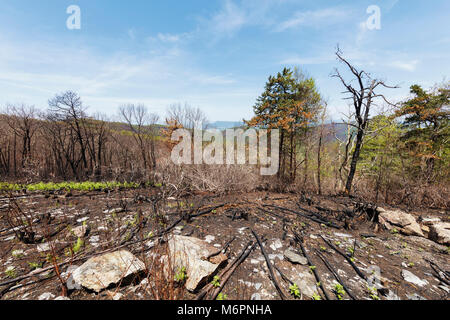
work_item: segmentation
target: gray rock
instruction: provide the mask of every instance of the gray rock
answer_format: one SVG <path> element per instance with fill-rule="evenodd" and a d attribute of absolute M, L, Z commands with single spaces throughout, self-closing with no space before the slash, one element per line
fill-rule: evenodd
<path fill-rule="evenodd" d="M 418 301 L 421 300 L 427 300 L 427 299 L 421 296 L 416 293 L 408 295 L 407 294 L 407 298 L 410 300 Z"/>
<path fill-rule="evenodd" d="M 418 237 L 414 236 L 410 236 L 408 239 L 408 241 L 418 245 L 433 249 L 439 252 L 446 252 L 447 248 L 446 246 L 442 245 L 439 244 L 433 241 L 426 238 Z"/>
<path fill-rule="evenodd" d="M 47 292 L 42 294 L 38 297 L 38 300 L 50 300 L 54 298 L 56 298 L 54 297 L 56 296 L 51 293 Z"/>
<path fill-rule="evenodd" d="M 74 271 L 72 276 L 74 281 L 83 287 L 94 291 L 98 293 L 103 290 L 114 284 L 118 284 L 121 280 L 144 271 L 145 267 L 144 263 L 138 259 L 131 253 L 125 250 L 110 253 L 89 259 L 88 261 Z"/>
<path fill-rule="evenodd" d="M 305 269 L 304 270 L 299 272 L 296 272 L 290 276 L 293 282 L 297 284 L 302 294 L 307 297 L 312 298 L 314 294 L 318 294 L 315 277 L 310 272 L 309 268 L 307 268 L 301 267 Z"/>
<path fill-rule="evenodd" d="M 283 260 L 283 257 L 285 257 L 281 254 L 270 254 L 268 255 L 270 260 L 272 261 L 273 260 L 280 259 L 278 260 Z"/>
<path fill-rule="evenodd" d="M 378 208 L 379 218 L 380 223 L 384 225 L 388 230 L 397 229 L 401 232 L 406 235 L 412 235 L 424 237 L 421 227 L 416 220 L 412 215 L 407 213 L 400 210 L 387 210 L 382 208 Z"/>
<path fill-rule="evenodd" d="M 356 244 L 359 248 L 364 249 L 368 246 L 366 243 L 356 240 Z"/>
<path fill-rule="evenodd" d="M 113 300 L 117 301 L 121 300 L 124 295 L 121 293 L 117 293 L 113 295 Z"/>
<path fill-rule="evenodd" d="M 429 239 L 430 239 L 440 244 L 445 245 L 450 245 L 450 223 L 448 222 L 438 222 L 440 223 L 435 223 L 429 226 L 430 230 L 429 235 Z"/>
<path fill-rule="evenodd" d="M 392 300 L 390 301 L 397 300 L 401 300 L 400 297 L 397 296 L 393 291 L 389 290 L 386 296 L 386 300 Z"/>
<path fill-rule="evenodd" d="M 97 235 L 95 236 L 90 237 L 89 242 L 93 247 L 97 247 L 99 246 L 100 236 Z"/>
<path fill-rule="evenodd" d="M 308 260 L 303 256 L 298 254 L 291 249 L 289 249 L 284 252 L 284 257 L 289 261 L 292 263 L 297 264 L 306 265 L 308 264 Z"/>
<path fill-rule="evenodd" d="M 262 300 L 261 297 L 262 296 L 258 293 L 254 293 L 251 297 L 251 300 L 255 300 L 257 301 Z"/>
<path fill-rule="evenodd" d="M 89 231 L 89 227 L 86 225 L 81 225 L 83 226 L 79 226 L 72 229 L 73 234 L 77 237 L 80 238 L 84 238 L 87 234 Z"/>
<path fill-rule="evenodd" d="M 353 238 L 353 236 L 348 234 L 336 232 L 335 231 L 334 235 L 341 238 Z"/>
<path fill-rule="evenodd" d="M 450 288 L 448 286 L 442 285 L 440 285 L 437 287 L 443 290 L 448 294 L 450 293 Z"/>
<path fill-rule="evenodd" d="M 274 240 L 270 246 L 270 248 L 274 251 L 275 251 L 283 247 L 283 246 L 282 242 L 278 239 Z"/>
<path fill-rule="evenodd" d="M 213 274 L 214 274 L 220 265 L 227 260 L 227 257 L 222 253 L 212 258 L 208 261 L 204 258 L 216 252 L 216 248 L 204 241 L 197 238 L 175 235 L 173 235 L 168 242 L 169 250 L 172 264 L 176 272 L 184 267 L 186 271 L 187 278 L 186 283 L 186 288 L 192 292 L 194 291 Z"/>
<path fill-rule="evenodd" d="M 429 226 L 433 224 L 441 222 L 441 219 L 437 217 L 426 217 L 421 220 L 421 223 L 427 226 Z"/>
<path fill-rule="evenodd" d="M 71 299 L 67 297 L 61 296 L 58 297 L 53 300 L 58 301 L 71 301 Z"/>
<path fill-rule="evenodd" d="M 66 272 L 62 273 L 62 277 L 67 279 L 66 282 L 67 289 L 70 291 L 75 290 L 79 290 L 82 288 L 80 284 L 75 282 L 75 281 L 73 278 L 73 272 L 80 266 L 72 265 L 74 266 L 69 266 Z"/>
<path fill-rule="evenodd" d="M 425 286 L 429 284 L 428 281 L 424 280 L 421 279 L 409 271 L 407 270 L 402 270 L 402 276 L 404 279 L 406 281 L 421 287 Z"/>
<path fill-rule="evenodd" d="M 37 247 L 38 252 L 45 252 L 50 251 L 51 248 L 49 243 L 41 243 L 43 244 L 38 244 Z"/>

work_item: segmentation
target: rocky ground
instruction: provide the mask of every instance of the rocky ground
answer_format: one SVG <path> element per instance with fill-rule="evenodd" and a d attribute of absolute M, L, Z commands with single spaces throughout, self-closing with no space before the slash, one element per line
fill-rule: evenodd
<path fill-rule="evenodd" d="M 437 209 L 409 211 L 398 208 L 378 207 L 345 197 L 305 196 L 268 193 L 264 192 L 223 196 L 200 194 L 183 199 L 167 198 L 156 188 L 150 189 L 81 193 L 17 194 L 12 198 L 5 195 L 0 198 L 0 298 L 5 300 L 28 299 L 48 300 L 59 299 L 85 300 L 108 299 L 254 299 L 326 299 L 427 300 L 448 299 L 450 292 L 449 252 L 450 240 L 449 212 Z"/>

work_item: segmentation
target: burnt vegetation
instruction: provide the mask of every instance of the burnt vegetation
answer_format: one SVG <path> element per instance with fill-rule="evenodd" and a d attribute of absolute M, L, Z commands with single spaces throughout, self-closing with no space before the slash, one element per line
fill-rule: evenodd
<path fill-rule="evenodd" d="M 449 299 L 448 243 L 449 175 L 449 109 L 450 87 L 446 82 L 428 91 L 417 85 L 411 87 L 411 97 L 398 103 L 388 101 L 383 93 L 396 88 L 355 67 L 338 49 L 336 56 L 346 73 L 336 69 L 333 75 L 350 101 L 349 115 L 340 123 L 327 122 L 327 109 L 331 108 L 319 92 L 314 79 L 298 69 L 286 69 L 269 79 L 254 107 L 255 116 L 244 123 L 244 128 L 280 129 L 279 168 L 277 176 L 259 176 L 259 165 L 174 165 L 170 156 L 174 143 L 170 138 L 176 129 L 208 129 L 208 121 L 202 110 L 186 105 L 173 105 L 168 110 L 165 124 L 145 105 L 127 104 L 119 107 L 115 121 L 102 114 L 90 115 L 80 96 L 74 91 L 63 92 L 50 99 L 46 110 L 26 105 L 8 105 L 0 116 L 0 298 L 11 299 L 62 297 L 73 299 L 338 299 L 406 299 L 412 296 L 430 299 Z M 122 250 L 132 253 L 140 262 L 134 271 L 124 270 L 120 281 L 108 283 L 101 290 L 73 284 L 80 266 L 93 258 L 100 258 Z M 192 287 L 190 269 L 170 253 L 176 247 L 175 236 L 208 240 L 213 247 L 198 260 L 216 265 L 216 269 Z M 410 282 L 405 269 L 412 271 L 428 284 Z M 378 265 L 383 273 L 374 275 L 369 268 Z"/>

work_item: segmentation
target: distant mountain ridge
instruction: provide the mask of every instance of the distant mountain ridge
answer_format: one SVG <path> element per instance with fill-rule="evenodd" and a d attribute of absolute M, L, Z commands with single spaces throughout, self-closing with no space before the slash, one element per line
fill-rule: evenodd
<path fill-rule="evenodd" d="M 215 121 L 217 122 L 213 122 L 209 123 L 208 127 L 213 129 L 217 129 L 221 130 L 228 129 L 232 128 L 239 127 L 243 126 L 245 124 L 241 121 Z"/>

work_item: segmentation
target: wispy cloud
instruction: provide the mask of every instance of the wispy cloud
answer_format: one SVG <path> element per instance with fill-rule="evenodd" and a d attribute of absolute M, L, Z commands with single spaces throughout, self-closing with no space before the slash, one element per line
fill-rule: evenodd
<path fill-rule="evenodd" d="M 297 28 L 302 26 L 315 27 L 326 26 L 332 23 L 335 23 L 349 16 L 349 11 L 341 8 L 325 8 L 325 9 L 305 11 L 298 11 L 290 18 L 282 22 L 277 26 L 276 30 L 280 32 L 288 29 L 292 29 Z"/>
<path fill-rule="evenodd" d="M 231 0 L 226 0 L 223 6 L 220 11 L 213 16 L 209 22 L 210 26 L 212 26 L 214 32 L 227 35 L 231 35 L 235 32 L 239 30 L 242 26 L 246 24 L 248 19 L 247 14 L 244 8 L 236 4 Z"/>
<path fill-rule="evenodd" d="M 277 18 L 275 14 L 277 8 L 283 4 L 289 2 L 289 0 L 223 0 L 220 9 L 209 17 L 204 17 L 199 19 L 201 27 L 204 31 L 209 32 L 215 35 L 215 38 L 228 37 L 232 37 L 242 29 L 249 26 L 257 26 L 270 27 L 276 25 Z"/>
<path fill-rule="evenodd" d="M 21 102 L 33 104 L 45 109 L 48 99 L 55 94 L 70 89 L 78 92 L 85 100 L 86 104 L 91 105 L 97 110 L 115 114 L 115 108 L 121 103 L 128 101 L 150 102 L 149 107 L 163 110 L 169 102 L 185 101 L 195 103 L 189 100 L 190 97 L 200 96 L 208 88 L 209 93 L 205 95 L 204 105 L 198 105 L 208 111 L 212 101 L 222 100 L 227 90 L 231 96 L 237 87 L 230 87 L 236 82 L 231 74 L 219 75 L 206 71 L 192 63 L 187 63 L 190 59 L 189 54 L 178 48 L 165 50 L 161 47 L 156 54 L 139 55 L 123 53 L 100 54 L 86 47 L 79 49 L 73 47 L 62 50 L 46 44 L 33 43 L 23 44 L 2 39 L 3 48 L 0 65 L 0 85 L 3 89 L 0 104 Z M 21 101 L 17 101 L 17 97 L 23 97 Z M 222 116 L 226 118 L 226 110 Z"/>
<path fill-rule="evenodd" d="M 136 32 L 134 28 L 132 28 L 127 31 L 127 32 L 130 39 L 135 40 L 136 38 Z"/>
<path fill-rule="evenodd" d="M 154 41 L 159 41 L 165 43 L 178 43 L 188 39 L 192 37 L 192 33 L 186 33 L 188 32 L 184 33 L 175 34 L 167 33 L 159 33 L 155 36 L 151 37 L 149 37 L 149 40 Z"/>
<path fill-rule="evenodd" d="M 315 65 L 329 63 L 335 61 L 335 57 L 332 55 L 323 56 L 307 57 L 303 57 L 296 55 L 291 57 L 290 57 L 280 61 L 280 64 L 285 65 Z"/>
<path fill-rule="evenodd" d="M 415 71 L 420 61 L 419 60 L 403 61 L 396 60 L 388 64 L 388 66 L 396 68 L 402 70 L 411 72 Z"/>

